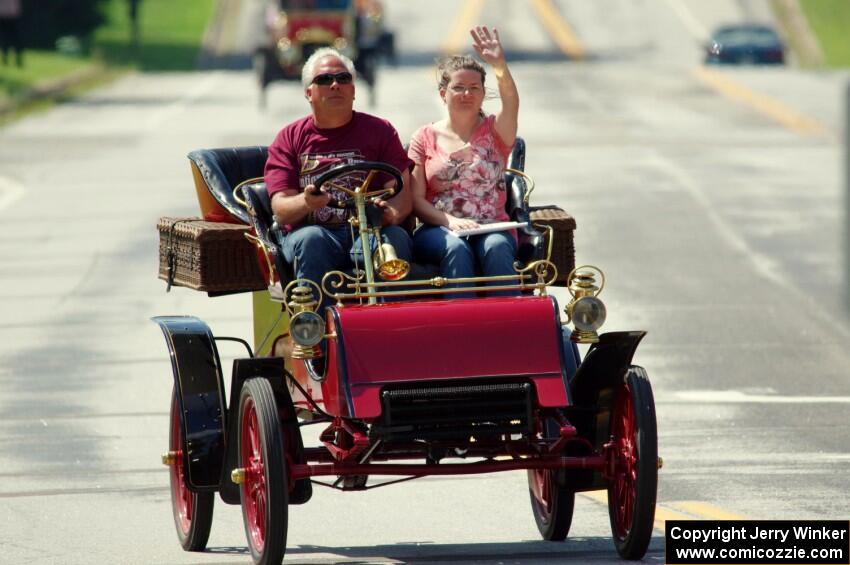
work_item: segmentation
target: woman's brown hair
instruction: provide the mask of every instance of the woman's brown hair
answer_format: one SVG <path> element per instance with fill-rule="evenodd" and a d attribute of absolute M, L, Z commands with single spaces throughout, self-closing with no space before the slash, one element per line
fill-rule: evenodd
<path fill-rule="evenodd" d="M 460 70 L 470 70 L 478 72 L 481 76 L 482 88 L 485 84 L 486 72 L 483 66 L 476 60 L 472 57 L 467 55 L 454 55 L 447 56 L 437 60 L 437 65 L 438 85 L 440 89 L 445 89 L 450 81 L 451 74 Z"/>
<path fill-rule="evenodd" d="M 436 61 L 437 65 L 438 88 L 442 89 L 446 89 L 450 80 L 452 73 L 461 70 L 469 70 L 478 72 L 481 76 L 482 89 L 484 87 L 486 76 L 486 72 L 483 66 L 476 60 L 472 57 L 467 55 L 452 55 L 441 58 Z M 483 110 L 479 109 L 479 113 L 482 118 L 485 117 Z"/>

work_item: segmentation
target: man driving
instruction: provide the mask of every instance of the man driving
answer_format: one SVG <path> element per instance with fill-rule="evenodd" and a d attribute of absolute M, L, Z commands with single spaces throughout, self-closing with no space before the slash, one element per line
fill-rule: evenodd
<path fill-rule="evenodd" d="M 354 237 L 348 221 L 349 211 L 327 206 L 331 199 L 344 199 L 348 195 L 327 185 L 317 190 L 313 183 L 321 174 L 338 165 L 370 161 L 384 162 L 401 171 L 402 182 L 407 186 L 413 162 L 408 158 L 395 128 L 386 120 L 353 110 L 355 73 L 352 61 L 332 48 L 321 48 L 309 57 L 301 70 L 305 97 L 311 106 L 311 114 L 284 127 L 270 146 L 264 174 L 275 218 L 282 227 L 281 248 L 286 261 L 294 264 L 296 277 L 309 279 L 319 284 L 326 271 L 349 269 L 357 262 L 362 267 L 363 257 L 358 238 Z M 409 233 L 399 225 L 412 210 L 410 190 L 404 190 L 391 198 L 377 201 L 383 212 L 382 240 L 393 245 L 399 258 L 411 262 L 412 245 Z M 336 180 L 353 189 L 366 177 L 351 175 Z M 370 191 L 382 186 L 393 186 L 395 182 L 382 173 L 378 185 L 373 182 Z M 370 241 L 373 250 L 378 241 Z"/>

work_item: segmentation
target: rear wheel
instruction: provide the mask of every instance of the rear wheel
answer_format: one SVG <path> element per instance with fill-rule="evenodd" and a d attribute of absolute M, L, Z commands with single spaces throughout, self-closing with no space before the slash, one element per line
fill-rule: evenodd
<path fill-rule="evenodd" d="M 248 543 L 254 562 L 262 565 L 282 563 L 286 546 L 288 519 L 288 479 L 278 410 L 270 383 L 261 377 L 245 381 L 240 397 L 239 416 L 239 467 L 245 470 L 240 492 L 243 517 Z"/>
<path fill-rule="evenodd" d="M 548 541 L 562 541 L 567 537 L 571 524 L 574 509 L 575 493 L 559 485 L 558 476 L 558 471 L 547 469 L 534 469 L 528 471 L 529 490 L 532 509 L 537 526 L 543 538 Z"/>
<path fill-rule="evenodd" d="M 642 367 L 632 366 L 628 371 L 623 383 L 617 392 L 612 413 L 611 430 L 614 450 L 608 490 L 609 514 L 615 546 L 621 557 L 634 560 L 643 558 L 647 549 L 652 535 L 657 489 L 657 437 L 656 418 L 653 394 L 647 375 Z"/>
<path fill-rule="evenodd" d="M 175 456 L 170 466 L 170 485 L 173 517 L 180 545 L 187 551 L 204 551 L 210 534 L 213 515 L 214 501 L 214 493 L 210 492 L 193 493 L 187 486 L 186 462 L 183 449 L 181 417 L 176 391 L 173 391 L 170 414 L 169 451 Z"/>

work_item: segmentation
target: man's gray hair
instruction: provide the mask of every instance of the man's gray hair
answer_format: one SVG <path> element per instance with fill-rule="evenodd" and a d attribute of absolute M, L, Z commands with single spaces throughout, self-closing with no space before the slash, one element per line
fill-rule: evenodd
<path fill-rule="evenodd" d="M 311 54 L 302 67 L 302 85 L 306 88 L 311 84 L 314 77 L 314 70 L 318 61 L 326 57 L 334 57 L 341 61 L 348 71 L 356 78 L 356 73 L 354 65 L 351 59 L 337 51 L 336 49 L 329 47 L 322 47 Z"/>

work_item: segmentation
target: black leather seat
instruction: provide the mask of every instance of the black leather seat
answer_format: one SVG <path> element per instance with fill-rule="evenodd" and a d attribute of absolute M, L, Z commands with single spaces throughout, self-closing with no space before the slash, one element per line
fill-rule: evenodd
<path fill-rule="evenodd" d="M 293 277 L 292 266 L 285 262 L 278 246 L 278 226 L 275 222 L 268 193 L 262 179 L 269 148 L 262 146 L 242 147 L 193 150 L 188 156 L 193 166 L 199 200 L 205 220 L 242 222 L 253 226 L 257 236 L 268 249 L 283 286 Z M 526 186 L 523 180 L 507 172 L 505 176 L 507 190 L 506 209 L 512 221 L 527 222 L 527 226 L 518 230 L 518 245 L 517 258 L 522 264 L 545 258 L 544 239 L 543 234 L 532 227 L 529 221 L 529 209 L 525 202 Z M 508 168 L 524 171 L 526 147 L 524 140 L 518 137 L 508 161 Z M 257 179 L 255 183 L 246 183 L 241 190 L 242 196 L 248 205 L 247 209 L 238 202 L 233 193 L 234 188 L 252 179 Z"/>
<path fill-rule="evenodd" d="M 253 226 L 257 236 L 265 246 L 284 286 L 292 276 L 292 268 L 284 261 L 279 249 L 275 232 L 278 228 L 273 216 L 270 199 L 262 179 L 269 149 L 263 145 L 227 148 L 203 149 L 193 151 L 187 155 L 193 167 L 200 206 L 205 219 L 211 221 L 227 221 L 247 224 Z M 248 205 L 247 209 L 238 202 L 233 192 L 236 187 L 253 179 L 258 182 L 245 184 L 241 191 L 242 197 Z"/>
<path fill-rule="evenodd" d="M 244 185 L 241 192 L 248 205 L 251 221 L 257 236 L 266 247 L 273 261 L 279 277 L 281 286 L 285 287 L 288 282 L 294 278 L 292 265 L 286 262 L 278 244 L 280 233 L 280 228 L 274 218 L 269 195 L 264 181 Z"/>
<path fill-rule="evenodd" d="M 264 146 L 248 146 L 242 147 L 203 149 L 190 152 L 188 157 L 193 167 L 199 201 L 205 219 L 212 221 L 228 221 L 219 215 L 223 212 L 230 217 L 230 221 L 252 224 L 248 212 L 236 200 L 233 195 L 233 189 L 239 184 L 250 179 L 262 177 L 268 154 L 268 148 Z M 217 204 L 221 209 L 215 209 L 213 203 Z"/>
<path fill-rule="evenodd" d="M 546 259 L 543 234 L 531 225 L 528 205 L 525 201 L 527 187 L 524 180 L 509 172 L 505 172 L 505 178 L 507 195 L 506 200 L 506 208 L 511 220 L 526 223 L 525 227 L 518 229 L 518 238 L 517 259 L 524 264 L 537 260 Z M 507 168 L 524 171 L 525 163 L 526 145 L 523 138 L 517 137 L 507 164 Z"/>

